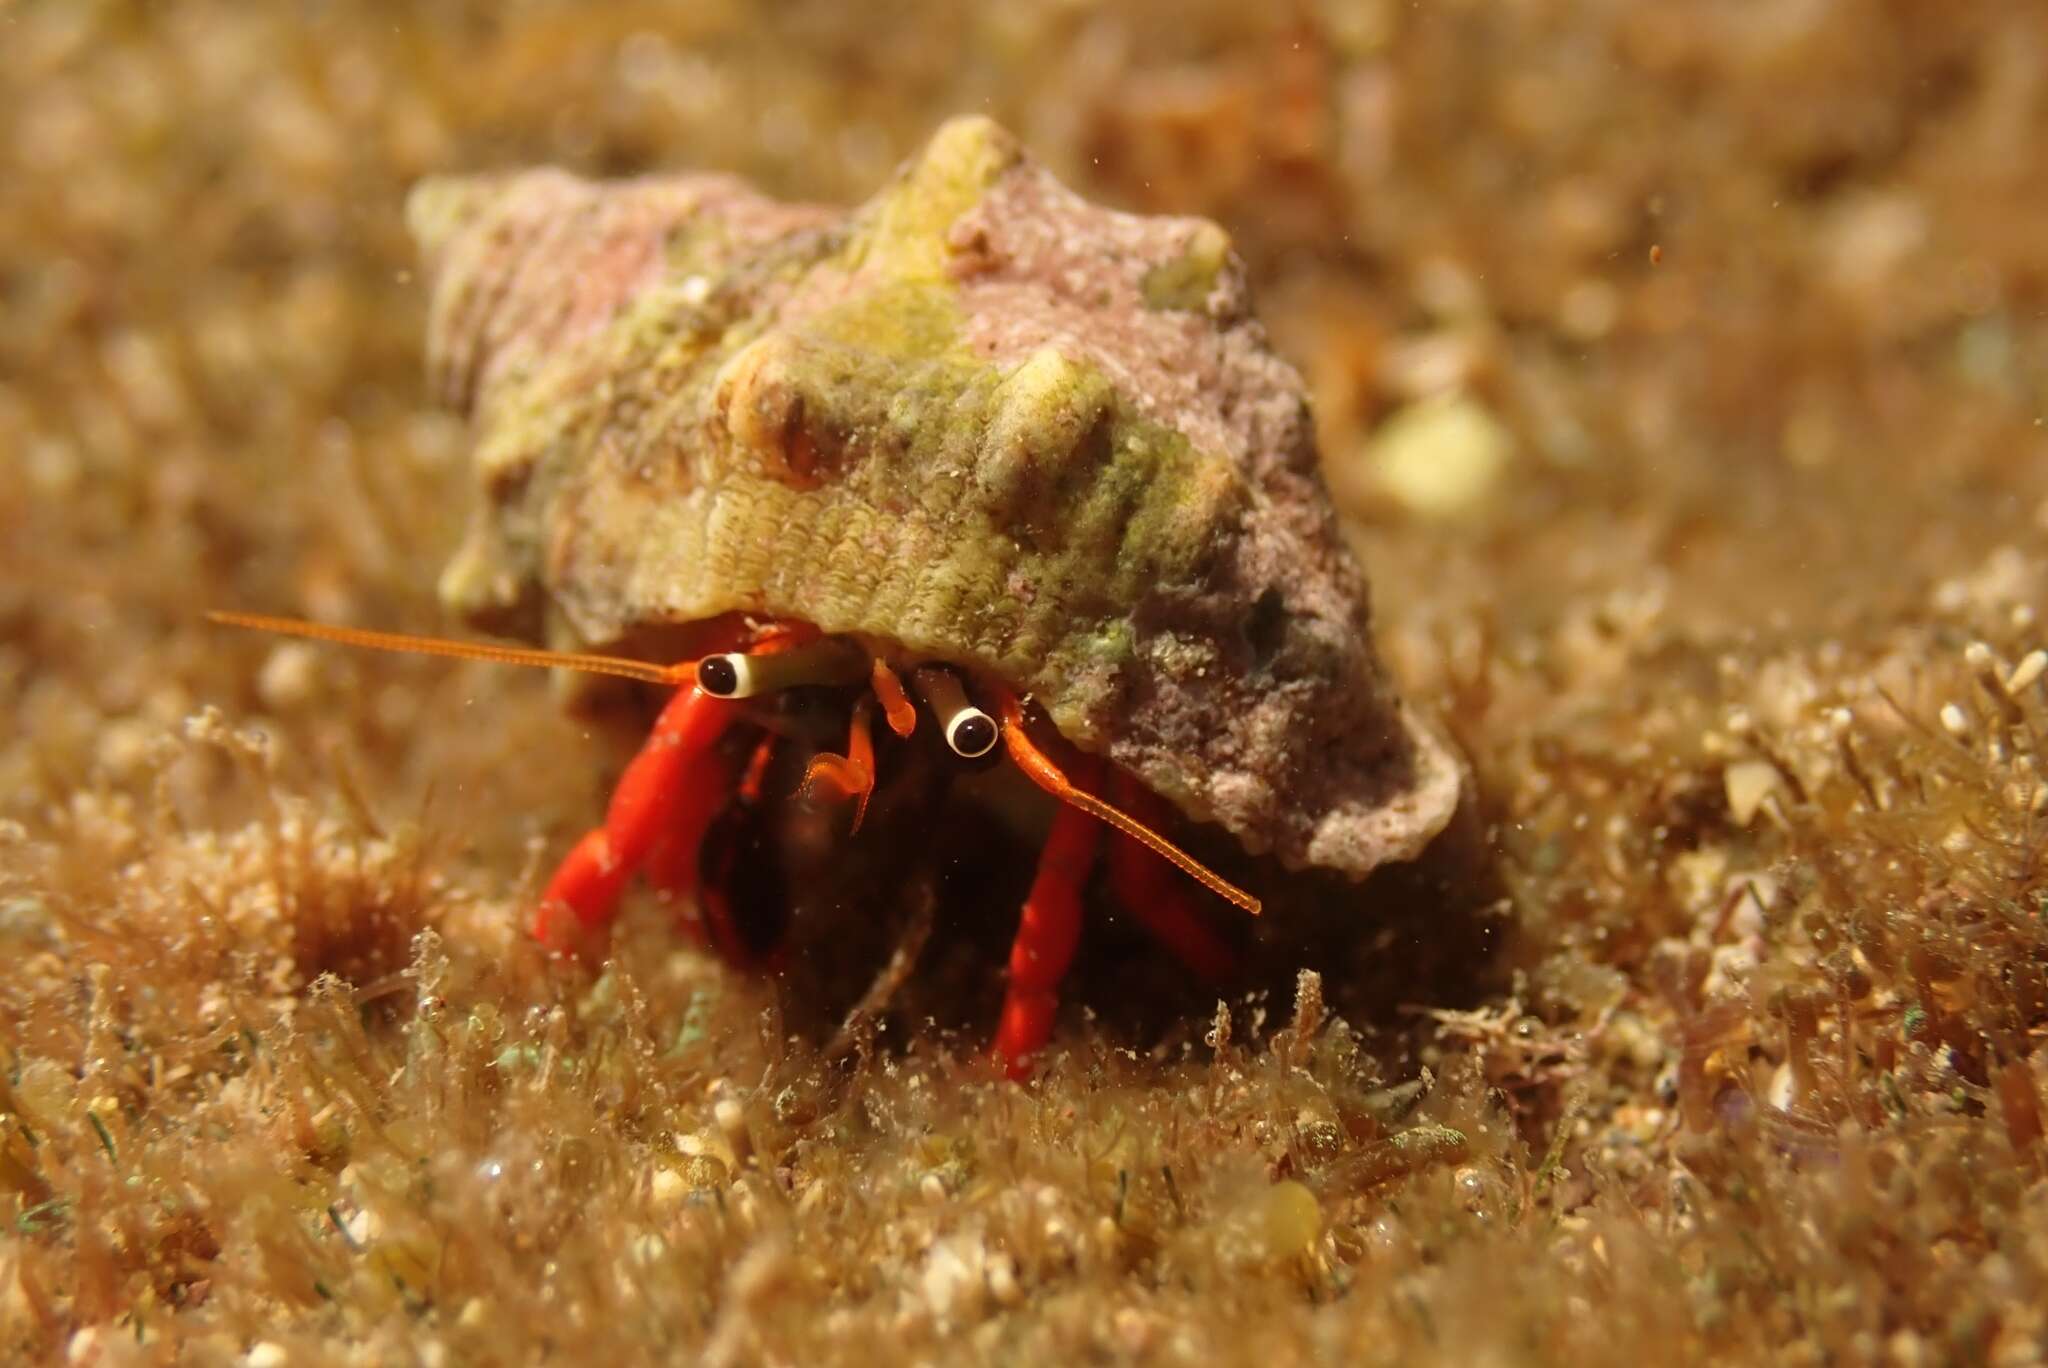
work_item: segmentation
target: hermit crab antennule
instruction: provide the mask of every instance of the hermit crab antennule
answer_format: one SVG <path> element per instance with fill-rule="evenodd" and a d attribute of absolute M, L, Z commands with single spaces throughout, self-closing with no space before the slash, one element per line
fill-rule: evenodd
<path fill-rule="evenodd" d="M 998 742 L 1000 731 L 995 719 L 969 701 L 959 680 L 951 671 L 937 667 L 924 667 L 914 673 L 913 680 L 937 719 L 943 736 L 952 750 L 964 758 L 973 759 L 986 755 Z"/>
<path fill-rule="evenodd" d="M 383 651 L 431 655 L 541 668 L 559 668 L 626 678 L 675 688 L 689 682 L 696 671 L 696 661 L 667 666 L 622 657 L 522 648 L 445 638 L 368 630 L 290 618 L 214 609 L 205 615 L 212 623 Z"/>
<path fill-rule="evenodd" d="M 845 800 L 850 799 L 855 803 L 851 832 L 858 831 L 875 784 L 875 761 L 869 723 L 874 704 L 872 698 L 864 697 L 855 704 L 850 720 L 848 748 L 844 756 L 827 753 L 816 754 L 808 765 L 801 789 L 806 798 L 815 800 L 822 796 Z"/>
<path fill-rule="evenodd" d="M 900 737 L 906 738 L 913 734 L 916 721 L 916 712 L 905 692 L 901 680 L 885 660 L 878 656 L 872 662 L 870 688 L 881 705 L 886 720 L 892 731 Z"/>
<path fill-rule="evenodd" d="M 1075 786 L 1027 735 L 1021 704 L 1015 695 L 1006 691 L 1001 695 L 1002 736 L 1011 758 L 1029 779 L 1054 797 L 1101 820 L 1154 851 L 1213 892 L 1255 916 L 1263 910 L 1259 899 L 1219 876 L 1157 832 L 1121 810 Z"/>
<path fill-rule="evenodd" d="M 741 699 L 797 685 L 845 685 L 864 681 L 870 673 L 870 660 L 858 646 L 842 638 L 825 637 L 807 643 L 776 650 L 721 653 L 705 657 L 695 665 L 695 682 L 705 693 L 718 698 Z"/>

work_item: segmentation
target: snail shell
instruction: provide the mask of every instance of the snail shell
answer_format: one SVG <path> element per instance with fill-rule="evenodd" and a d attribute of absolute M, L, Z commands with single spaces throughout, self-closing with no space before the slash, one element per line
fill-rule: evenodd
<path fill-rule="evenodd" d="M 806 621 L 904 658 L 947 661 L 1033 695 L 1067 739 L 1126 768 L 1193 818 L 1219 822 L 1251 850 L 1356 874 L 1415 853 L 1452 815 L 1460 766 L 1393 694 L 1371 646 L 1365 580 L 1338 532 L 1319 473 L 1302 382 L 1249 313 L 1243 269 L 1220 228 L 1200 219 L 1129 216 L 1090 205 L 1059 184 L 991 122 L 973 118 L 951 122 L 870 201 L 850 211 L 773 202 L 727 176 L 685 175 L 596 184 L 553 171 L 423 183 L 408 208 L 433 281 L 429 365 L 441 395 L 474 421 L 482 506 L 440 586 L 447 605 L 481 623 L 505 623 L 539 603 L 583 645 L 735 612 Z"/>

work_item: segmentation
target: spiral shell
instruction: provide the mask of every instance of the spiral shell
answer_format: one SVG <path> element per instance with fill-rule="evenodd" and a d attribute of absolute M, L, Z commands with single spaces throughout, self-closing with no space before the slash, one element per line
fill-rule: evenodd
<path fill-rule="evenodd" d="M 1460 767 L 1393 694 L 1371 647 L 1364 578 L 1340 536 L 1319 474 L 1302 383 L 1249 313 L 1242 265 L 1211 222 L 1111 213 L 1072 195 L 986 119 L 951 122 L 872 199 L 852 212 L 773 202 L 726 176 L 686 175 L 593 184 L 553 170 L 422 184 L 409 209 L 432 279 L 430 370 L 443 397 L 474 420 L 483 499 L 467 540 L 442 577 L 444 601 L 476 622 L 504 624 L 540 604 L 578 645 L 601 646 L 733 612 L 805 621 L 901 660 L 944 660 L 1034 696 L 1066 739 L 1127 769 L 1194 819 L 1217 821 L 1251 850 L 1356 874 L 1415 853 L 1451 816 Z"/>

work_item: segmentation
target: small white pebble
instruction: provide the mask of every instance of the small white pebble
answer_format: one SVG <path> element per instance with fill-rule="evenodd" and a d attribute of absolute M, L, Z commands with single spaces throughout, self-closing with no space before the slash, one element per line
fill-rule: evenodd
<path fill-rule="evenodd" d="M 1014 1260 L 1008 1254 L 998 1254 L 989 1261 L 987 1276 L 990 1292 L 998 1303 L 1007 1307 L 1017 1306 L 1023 1299 L 1022 1289 L 1018 1279 Z"/>
<path fill-rule="evenodd" d="M 713 1108 L 714 1119 L 739 1161 L 744 1162 L 751 1152 L 750 1138 L 746 1126 L 744 1109 L 736 1099 L 729 1097 L 718 1099 Z"/>
<path fill-rule="evenodd" d="M 1772 1107 L 1782 1112 L 1791 1110 L 1796 1097 L 1795 1078 L 1789 1062 L 1781 1062 L 1774 1072 L 1767 1089 L 1767 1100 Z"/>
<path fill-rule="evenodd" d="M 2035 649 L 2020 660 L 2005 681 L 2004 688 L 2009 695 L 2015 695 L 2028 688 L 2041 678 L 2044 672 L 2048 672 L 2048 650 Z"/>
<path fill-rule="evenodd" d="M 381 1223 L 373 1212 L 366 1209 L 356 1212 L 345 1221 L 344 1228 L 351 1243 L 359 1248 L 366 1246 L 381 1234 Z"/>
<path fill-rule="evenodd" d="M 151 757 L 155 742 L 162 729 L 137 718 L 124 718 L 109 722 L 101 729 L 95 751 L 98 762 L 116 777 L 135 775 Z"/>
<path fill-rule="evenodd" d="M 1724 791 L 1730 814 L 1738 825 L 1748 827 L 1767 798 L 1779 791 L 1783 782 L 1775 765 L 1766 760 L 1753 758 L 1729 764 L 1724 770 Z"/>
<path fill-rule="evenodd" d="M 1829 727 L 1837 735 L 1843 734 L 1850 730 L 1854 720 L 1854 715 L 1848 707 L 1838 706 L 1828 711 L 1827 722 Z"/>
<path fill-rule="evenodd" d="M 674 1206 L 687 1195 L 689 1188 L 682 1175 L 672 1168 L 658 1167 L 650 1178 L 650 1200 L 654 1206 L 664 1208 Z"/>
<path fill-rule="evenodd" d="M 1477 399 L 1454 393 L 1423 400 L 1398 410 L 1373 436 L 1362 456 L 1380 490 L 1410 513 L 1424 518 L 1447 519 L 1459 517 L 1481 507 L 1506 475 L 1513 458 L 1514 440 L 1507 428 Z"/>
<path fill-rule="evenodd" d="M 719 1098 L 711 1108 L 711 1114 L 733 1149 L 738 1149 L 748 1133 L 748 1112 L 732 1098 Z"/>
<path fill-rule="evenodd" d="M 986 1250 L 977 1237 L 958 1235 L 942 1240 L 932 1246 L 927 1256 L 921 1282 L 925 1300 L 936 1317 L 943 1321 L 957 1312 L 971 1312 L 987 1286 L 985 1271 Z"/>
<path fill-rule="evenodd" d="M 248 1368 L 281 1368 L 289 1362 L 289 1354 L 283 1346 L 273 1341 L 262 1341 L 252 1346 L 245 1356 L 243 1361 Z"/>
<path fill-rule="evenodd" d="M 943 1203 L 947 1197 L 947 1190 L 943 1181 L 937 1174 L 927 1173 L 922 1179 L 920 1185 L 920 1194 L 928 1204 L 937 1205 Z"/>
<path fill-rule="evenodd" d="M 303 706 L 314 698 L 320 678 L 320 660 L 316 649 L 303 642 L 288 642 L 274 648 L 259 671 L 257 679 L 257 691 L 265 706 L 276 712 L 287 712 Z"/>
<path fill-rule="evenodd" d="M 1940 722 L 1944 729 L 1957 738 L 1966 738 L 1971 732 L 1970 720 L 1964 709 L 1953 701 L 1942 706 L 1938 715 Z"/>

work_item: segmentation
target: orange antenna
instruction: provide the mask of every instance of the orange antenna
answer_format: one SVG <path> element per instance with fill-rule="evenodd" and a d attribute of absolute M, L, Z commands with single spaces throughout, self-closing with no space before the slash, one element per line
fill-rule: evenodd
<path fill-rule="evenodd" d="M 1075 786 L 1026 734 L 1022 708 L 1014 693 L 1002 692 L 1003 738 L 1011 758 L 1029 779 L 1056 798 L 1098 818 L 1152 849 L 1205 887 L 1255 916 L 1262 911 L 1261 901 L 1213 872 L 1155 831 L 1119 809 Z"/>
<path fill-rule="evenodd" d="M 432 655 L 543 668 L 561 668 L 614 676 L 673 687 L 687 684 L 695 677 L 696 661 L 666 666 L 621 657 L 519 648 L 479 642 L 377 631 L 259 614 L 217 610 L 206 612 L 208 620 L 219 624 L 384 651 Z"/>

